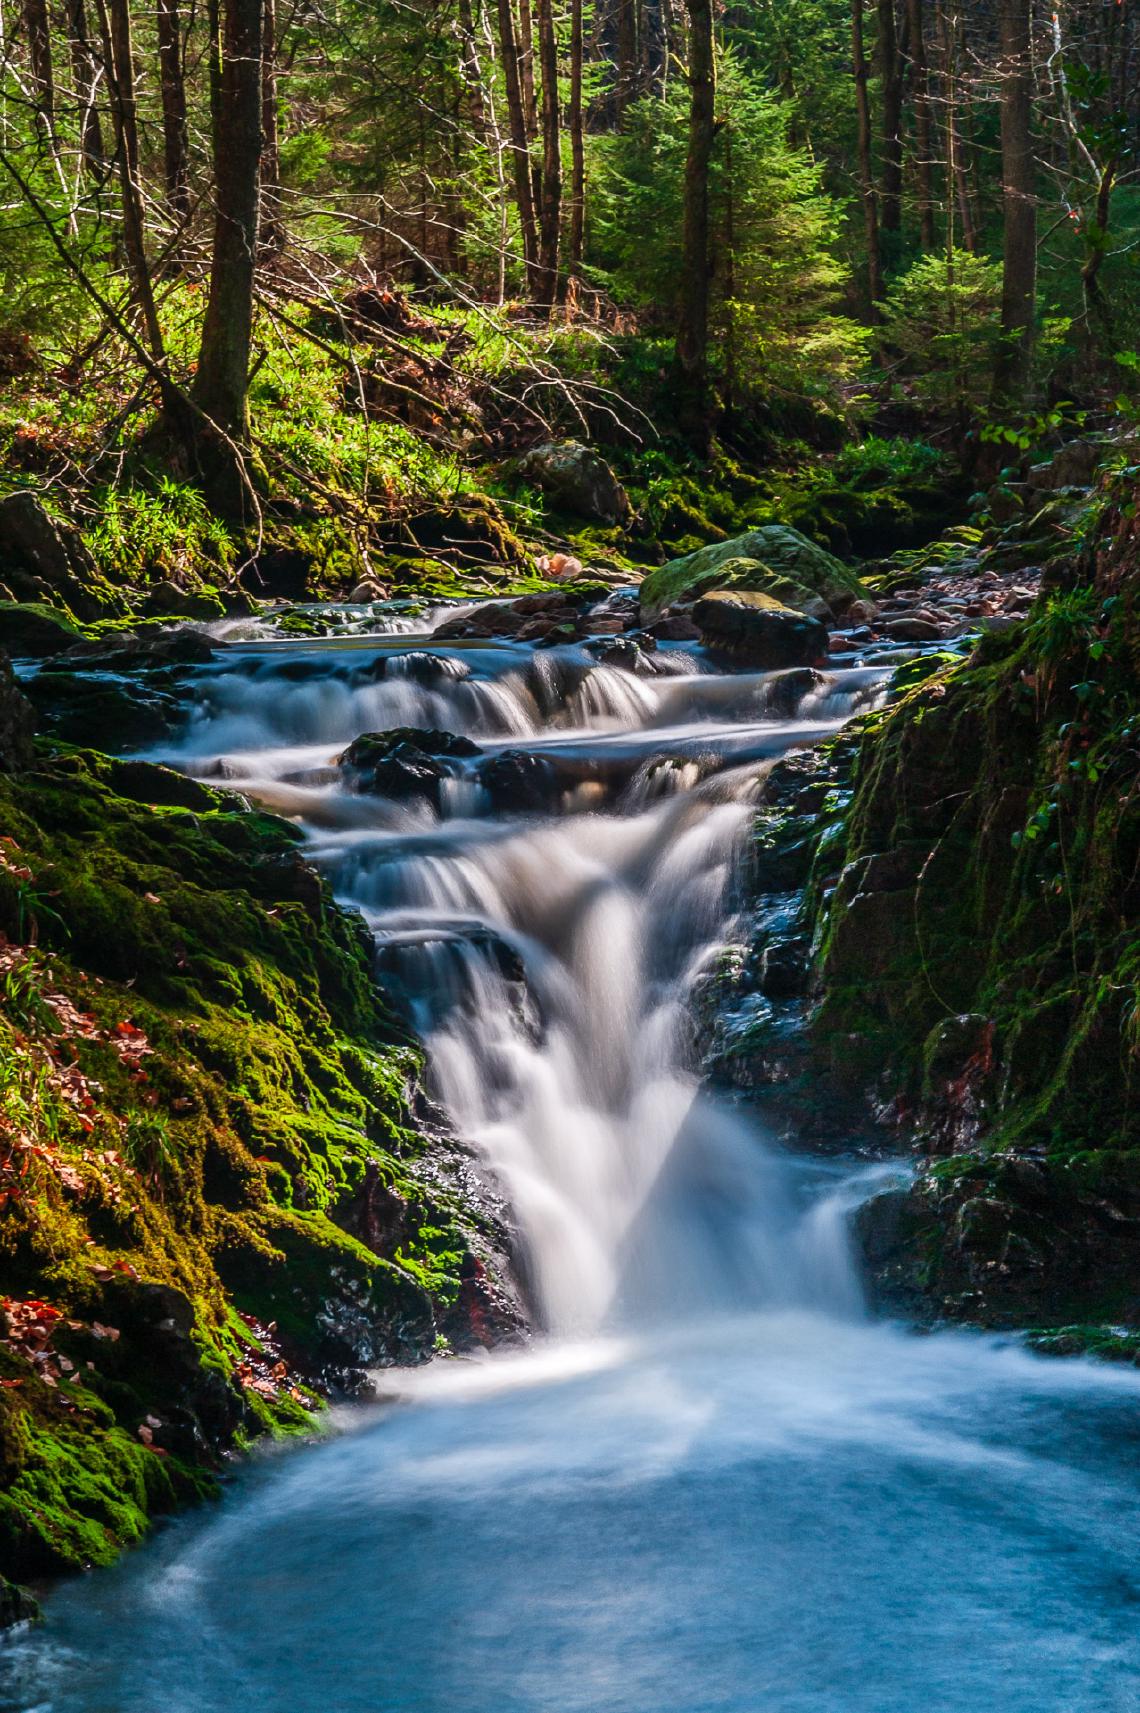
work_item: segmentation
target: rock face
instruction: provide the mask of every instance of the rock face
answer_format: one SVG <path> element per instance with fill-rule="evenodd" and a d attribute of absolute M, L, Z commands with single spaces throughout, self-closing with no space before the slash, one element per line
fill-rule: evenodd
<path fill-rule="evenodd" d="M 0 647 L 16 658 L 38 657 L 60 652 L 80 640 L 81 634 L 67 618 L 46 605 L 37 603 L 23 604 L 0 601 Z"/>
<path fill-rule="evenodd" d="M 518 472 L 536 482 L 549 496 L 557 508 L 590 520 L 613 524 L 626 524 L 632 516 L 632 508 L 626 492 L 608 464 L 595 452 L 577 441 L 541 444 L 518 460 Z"/>
<path fill-rule="evenodd" d="M 15 772 L 31 763 L 33 756 L 34 711 L 31 704 L 16 686 L 10 663 L 6 655 L 0 652 L 0 772 Z"/>
<path fill-rule="evenodd" d="M 717 590 L 699 599 L 693 610 L 693 618 L 706 645 L 728 652 L 756 667 L 773 670 L 814 665 L 826 656 L 828 644 L 826 627 L 817 619 L 783 606 L 767 595 L 734 590 Z"/>
<path fill-rule="evenodd" d="M 18 602 L 65 602 L 80 620 L 92 620 L 100 616 L 106 604 L 95 591 L 100 580 L 96 565 L 77 532 L 53 520 L 33 493 L 21 491 L 0 499 L 0 590 Z"/>
<path fill-rule="evenodd" d="M 740 536 L 704 547 L 649 574 L 642 583 L 640 596 L 643 619 L 650 621 L 676 602 L 692 601 L 710 590 L 729 587 L 767 594 L 782 604 L 819 618 L 841 612 L 854 600 L 868 595 L 858 578 L 836 558 L 791 528 L 774 525 L 754 529 Z"/>

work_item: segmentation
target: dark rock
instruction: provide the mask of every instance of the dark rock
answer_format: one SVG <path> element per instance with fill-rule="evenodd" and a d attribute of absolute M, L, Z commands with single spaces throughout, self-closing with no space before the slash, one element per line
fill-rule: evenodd
<path fill-rule="evenodd" d="M 706 644 L 733 654 L 764 670 L 813 665 L 827 655 L 827 630 L 820 621 L 776 604 L 767 596 L 735 591 L 716 591 L 701 598 L 694 607 L 694 619 Z"/>
<path fill-rule="evenodd" d="M 893 641 L 910 642 L 925 642 L 940 640 L 946 631 L 942 623 L 929 619 L 910 616 L 891 620 L 885 623 L 881 627 L 885 635 Z"/>
<path fill-rule="evenodd" d="M 82 635 L 69 618 L 45 605 L 0 602 L 0 646 L 14 657 L 39 657 L 64 651 Z"/>
<path fill-rule="evenodd" d="M 9 660 L 6 655 L 0 653 L 0 772 L 15 772 L 30 765 L 34 757 L 33 737 L 35 726 L 35 713 L 32 705 L 17 687 Z"/>
<path fill-rule="evenodd" d="M 508 749 L 480 763 L 476 771 L 480 783 L 487 792 L 495 809 L 513 812 L 541 811 L 550 807 L 557 790 L 557 777 L 551 763 L 544 758 L 516 749 Z"/>
<path fill-rule="evenodd" d="M 0 1631 L 22 1623 L 37 1622 L 41 1620 L 42 1614 L 39 1604 L 28 1591 L 0 1577 Z"/>
<path fill-rule="evenodd" d="M 396 728 L 389 732 L 365 734 L 355 740 L 336 760 L 353 791 L 401 800 L 419 796 L 440 808 L 442 783 L 459 772 L 458 762 L 483 754 L 480 748 L 468 739 L 439 731 L 424 731 L 414 728 Z"/>
<path fill-rule="evenodd" d="M 646 634 L 657 641 L 674 642 L 699 641 L 701 634 L 697 626 L 689 616 L 683 613 L 670 613 L 665 615 L 646 627 Z"/>
<path fill-rule="evenodd" d="M 626 492 L 608 464 L 594 451 L 577 441 L 539 445 L 519 459 L 517 466 L 519 473 L 542 487 L 557 508 L 600 522 L 626 524 L 632 519 L 632 508 Z"/>
<path fill-rule="evenodd" d="M 96 564 L 76 530 L 51 518 L 35 494 L 22 490 L 0 499 L 0 563 L 3 567 L 5 580 L 23 598 L 34 603 L 45 598 L 64 603 L 83 621 L 97 619 L 105 606 L 95 591 L 100 579 Z"/>
<path fill-rule="evenodd" d="M 1088 439 L 1072 441 L 1062 447 L 1049 461 L 1035 465 L 1029 470 L 1027 480 L 1030 488 L 1045 492 L 1052 492 L 1069 487 L 1086 487 L 1092 484 L 1098 466 L 1111 449 L 1103 443 Z"/>
<path fill-rule="evenodd" d="M 153 586 L 147 593 L 141 610 L 148 616 L 207 620 L 223 617 L 226 610 L 217 595 L 203 591 L 188 591 L 172 581 L 166 581 Z"/>

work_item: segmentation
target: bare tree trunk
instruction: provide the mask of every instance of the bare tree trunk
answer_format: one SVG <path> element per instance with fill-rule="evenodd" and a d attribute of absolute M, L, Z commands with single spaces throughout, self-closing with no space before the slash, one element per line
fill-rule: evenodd
<path fill-rule="evenodd" d="M 882 267 L 880 246 L 878 200 L 874 179 L 871 142 L 871 120 L 868 87 L 868 74 L 864 38 L 864 0 L 851 0 L 853 74 L 855 83 L 857 122 L 857 145 L 860 192 L 863 211 L 870 306 L 869 318 L 873 325 L 880 319 L 879 305 L 883 295 Z"/>
<path fill-rule="evenodd" d="M 907 0 L 908 32 L 908 48 L 911 72 L 915 127 L 915 164 L 921 245 L 924 250 L 931 251 L 935 246 L 935 210 L 933 180 L 933 128 L 931 114 L 928 65 L 926 51 L 924 5 L 923 0 Z"/>
<path fill-rule="evenodd" d="M 238 442 L 248 439 L 248 380 L 252 335 L 258 216 L 258 182 L 262 140 L 262 0 L 209 0 L 214 172 L 214 225 L 209 294 L 193 391 L 194 402 L 227 435 Z M 221 457 L 222 447 L 205 449 Z"/>
<path fill-rule="evenodd" d="M 50 137 L 54 134 L 55 94 L 50 21 L 47 0 L 23 0 L 23 14 L 28 46 L 31 79 L 37 121 L 45 134 Z"/>
<path fill-rule="evenodd" d="M 675 355 L 679 384 L 678 417 L 682 430 L 699 450 L 707 451 L 711 436 L 708 364 L 710 282 L 709 233 L 709 167 L 716 131 L 715 108 L 716 82 L 712 0 L 686 0 L 690 24 L 688 77 L 690 92 L 688 142 L 684 186 L 681 285 Z"/>
<path fill-rule="evenodd" d="M 157 32 L 159 53 L 165 185 L 168 204 L 177 218 L 185 218 L 189 211 L 188 128 L 181 29 L 177 0 L 157 0 Z"/>
<path fill-rule="evenodd" d="M 559 236 L 561 208 L 561 188 L 560 120 L 558 87 L 558 60 L 552 0 L 538 0 L 538 23 L 542 92 L 541 116 L 543 143 L 543 162 L 541 183 L 539 272 L 540 276 L 539 304 L 548 311 L 557 297 Z"/>
<path fill-rule="evenodd" d="M 902 118 L 903 62 L 899 49 L 894 0 L 878 0 L 878 44 L 882 97 L 882 193 L 881 224 L 883 232 L 896 234 L 900 231 L 903 173 Z"/>
<path fill-rule="evenodd" d="M 165 354 L 145 245 L 145 229 L 139 165 L 139 141 L 131 21 L 128 0 L 99 0 L 105 62 L 121 197 L 123 254 L 136 309 L 142 322 L 146 343 L 156 363 L 165 364 Z"/>
<path fill-rule="evenodd" d="M 572 279 L 580 278 L 584 247 L 585 181 L 584 150 L 583 81 L 583 0 L 571 0 L 569 123 L 571 147 L 571 193 L 568 272 Z"/>
<path fill-rule="evenodd" d="M 636 0 L 618 0 L 616 5 L 618 38 L 617 75 L 614 103 L 616 121 L 619 129 L 623 123 L 626 110 L 636 94 L 638 58 Z"/>
<path fill-rule="evenodd" d="M 499 28 L 516 194 L 528 287 L 537 296 L 538 238 L 520 69 L 520 56 L 515 36 L 512 0 L 497 0 Z"/>
<path fill-rule="evenodd" d="M 270 256 L 279 256 L 284 247 L 285 238 L 280 195 L 280 157 L 277 80 L 276 0 L 263 0 L 262 85 L 262 142 L 260 166 L 260 241 L 263 251 Z"/>
<path fill-rule="evenodd" d="M 1012 399 L 1023 395 L 1028 385 L 1036 314 L 1037 234 L 1035 169 L 1032 136 L 1031 0 L 999 0 L 999 18 L 1001 57 L 1001 139 L 1003 194 L 1003 260 L 1002 323 L 1003 343 L 995 377 L 995 393 Z"/>
<path fill-rule="evenodd" d="M 104 144 L 96 94 L 98 74 L 98 60 L 88 32 L 84 0 L 68 0 L 67 13 L 72 68 L 79 118 L 80 148 L 85 165 L 91 172 L 97 172 L 105 166 Z"/>

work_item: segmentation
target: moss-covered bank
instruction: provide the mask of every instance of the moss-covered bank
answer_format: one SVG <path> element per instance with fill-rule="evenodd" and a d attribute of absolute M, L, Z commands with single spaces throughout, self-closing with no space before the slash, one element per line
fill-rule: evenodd
<path fill-rule="evenodd" d="M 334 904 L 290 827 L 163 769 L 81 752 L 40 753 L 30 766 L 0 779 L 0 1463 L 0 1574 L 19 1582 L 107 1560 L 157 1513 L 211 1489 L 220 1457 L 257 1432 L 305 1431 L 319 1406 L 316 1390 L 351 1384 L 358 1364 L 421 1358 L 440 1342 L 484 1341 L 520 1324 L 506 1273 L 501 1209 L 474 1181 L 470 1159 L 433 1131 L 415 1086 L 420 1057 L 376 990 L 363 923 Z"/>

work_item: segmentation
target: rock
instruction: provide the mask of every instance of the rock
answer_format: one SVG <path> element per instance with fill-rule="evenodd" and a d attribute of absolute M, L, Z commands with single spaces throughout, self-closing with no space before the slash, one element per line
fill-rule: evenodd
<path fill-rule="evenodd" d="M 767 710 L 784 718 L 793 718 L 804 699 L 826 681 L 822 673 L 810 667 L 798 667 L 776 673 L 767 688 Z"/>
<path fill-rule="evenodd" d="M 647 634 L 656 641 L 674 642 L 699 641 L 701 633 L 692 619 L 683 613 L 671 613 L 657 620 L 647 627 Z"/>
<path fill-rule="evenodd" d="M 809 971 L 809 949 L 807 941 L 801 938 L 769 941 L 762 949 L 758 962 L 757 985 L 760 992 L 771 999 L 787 999 L 797 997 L 806 990 Z"/>
<path fill-rule="evenodd" d="M 0 1631 L 22 1623 L 39 1622 L 42 1616 L 37 1600 L 28 1592 L 0 1576 Z"/>
<path fill-rule="evenodd" d="M 508 605 L 500 603 L 491 603 L 472 612 L 444 620 L 432 633 L 433 640 L 483 639 L 498 636 L 514 636 L 525 624 L 525 616 Z"/>
<path fill-rule="evenodd" d="M 605 460 L 587 446 L 575 441 L 539 445 L 519 459 L 516 467 L 520 474 L 536 482 L 550 496 L 556 507 L 594 521 L 625 524 L 632 518 L 632 508 L 626 492 Z"/>
<path fill-rule="evenodd" d="M 141 608 L 145 616 L 199 619 L 213 619 L 223 617 L 225 612 L 222 602 L 216 595 L 205 591 L 188 591 L 172 581 L 166 581 L 154 586 L 148 591 Z"/>
<path fill-rule="evenodd" d="M 495 809 L 514 812 L 541 811 L 550 807 L 557 790 L 557 779 L 552 765 L 545 759 L 518 749 L 508 749 L 480 764 L 476 770 L 478 781 L 487 792 Z"/>
<path fill-rule="evenodd" d="M 14 657 L 37 657 L 61 652 L 80 639 L 82 634 L 68 617 L 43 604 L 0 603 L 0 646 Z"/>
<path fill-rule="evenodd" d="M 640 600 L 643 617 L 651 620 L 677 601 L 692 601 L 713 588 L 733 587 L 769 594 L 783 604 L 824 617 L 817 603 L 832 612 L 844 611 L 854 599 L 867 599 L 867 591 L 856 575 L 832 555 L 793 529 L 771 524 L 700 549 L 649 573 L 641 585 Z"/>
<path fill-rule="evenodd" d="M 34 602 L 46 596 L 66 604 L 82 620 L 92 620 L 102 615 L 104 604 L 93 591 L 101 579 L 94 561 L 77 531 L 52 519 L 34 493 L 22 490 L 0 499 L 0 563 L 15 592 Z"/>
<path fill-rule="evenodd" d="M 820 621 L 783 606 L 762 594 L 730 590 L 713 592 L 699 599 L 694 609 L 694 619 L 706 644 L 736 654 L 762 670 L 813 665 L 825 657 L 828 649 L 827 629 Z"/>
<path fill-rule="evenodd" d="M 389 590 L 373 578 L 365 578 L 352 589 L 348 596 L 349 603 L 358 604 L 369 604 L 386 600 L 389 596 Z"/>
<path fill-rule="evenodd" d="M 314 556 L 306 550 L 288 547 L 267 547 L 244 566 L 239 575 L 240 584 L 245 591 L 259 598 L 301 599 L 307 594 Z"/>
<path fill-rule="evenodd" d="M 874 601 L 867 599 L 857 599 L 848 606 L 844 615 L 846 624 L 850 627 L 855 627 L 873 624 L 879 614 L 879 609 Z"/>
<path fill-rule="evenodd" d="M 0 653 L 0 772 L 15 772 L 30 765 L 34 757 L 33 738 L 36 717 L 32 705 L 17 687 L 9 660 L 6 655 Z"/>
<path fill-rule="evenodd" d="M 1091 439 L 1069 441 L 1049 461 L 1030 467 L 1027 479 L 1029 487 L 1040 492 L 1052 492 L 1069 487 L 1086 487 L 1092 484 L 1098 466 L 1109 450 L 1105 444 Z"/>
<path fill-rule="evenodd" d="M 442 731 L 423 731 L 413 728 L 397 728 L 387 732 L 365 734 L 358 738 L 336 759 L 351 790 L 401 800 L 420 796 L 439 808 L 443 781 L 455 777 L 460 770 L 455 763 L 484 753 L 471 740 Z"/>
<path fill-rule="evenodd" d="M 914 642 L 924 642 L 940 640 L 944 634 L 944 627 L 939 623 L 928 619 L 915 617 L 905 617 L 888 622 L 881 627 L 885 635 L 893 641 Z"/>

